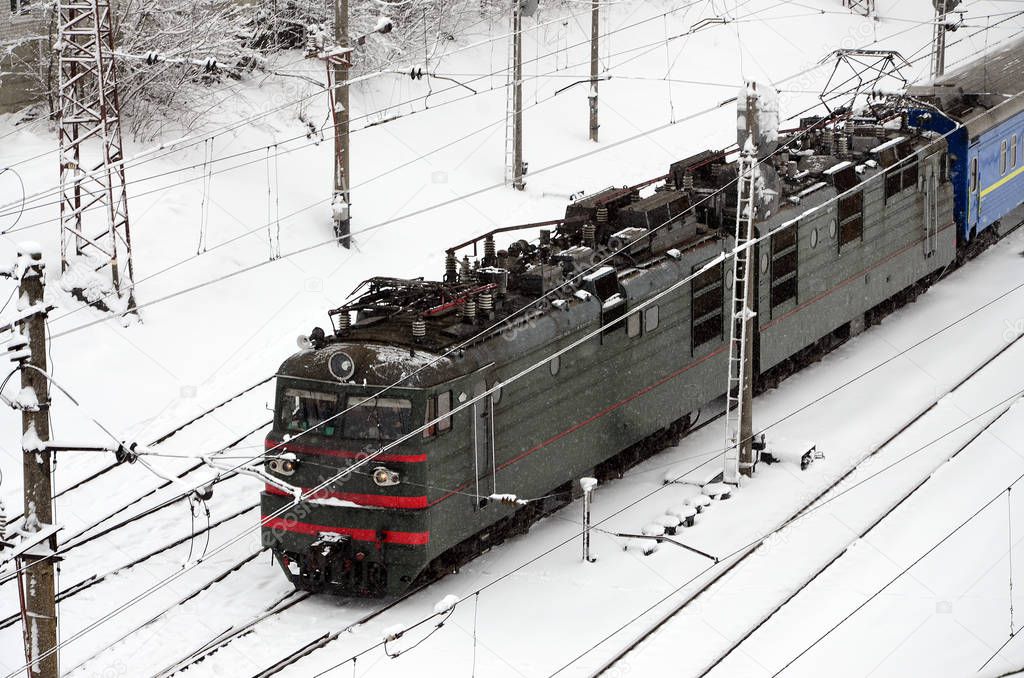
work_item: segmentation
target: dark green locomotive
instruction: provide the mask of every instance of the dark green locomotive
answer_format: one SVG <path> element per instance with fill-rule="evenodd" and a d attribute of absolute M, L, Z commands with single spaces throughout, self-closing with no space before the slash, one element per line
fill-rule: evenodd
<path fill-rule="evenodd" d="M 525 498 L 567 495 L 580 476 L 620 471 L 640 454 L 684 432 L 695 412 L 724 393 L 730 287 L 728 259 L 736 208 L 734 152 L 711 151 L 674 163 L 666 176 L 645 187 L 610 188 L 570 204 L 564 219 L 533 242 L 518 240 L 498 251 L 493 233 L 449 251 L 443 282 L 371 278 L 343 307 L 331 311 L 332 332 L 313 331 L 310 347 L 288 358 L 278 371 L 276 419 L 268 439 L 267 471 L 275 480 L 263 493 L 264 538 L 293 582 L 301 588 L 352 596 L 391 596 L 473 554 L 513 530 L 524 529 L 539 509 L 496 500 L 503 493 Z M 779 150 L 762 166 L 757 221 L 760 234 L 789 224 L 761 243 L 757 252 L 756 374 L 762 384 L 773 383 L 799 365 L 800 357 L 824 350 L 858 331 L 900 297 L 919 289 L 955 260 L 957 249 L 945 140 L 899 124 L 900 110 L 891 106 L 868 118 L 846 114 L 809 122 L 779 142 Z M 386 444 L 389 450 L 295 506 L 288 488 L 315 488 L 356 461 L 377 453 Z M 711 262 L 718 263 L 652 305 L 640 305 Z M 603 327 L 597 334 L 555 359 L 550 355 Z M 491 394 L 459 412 L 450 411 L 491 389 Z M 435 424 L 394 446 L 389 445 L 435 419 Z M 494 388 L 537 363 L 542 365 L 505 386 Z"/>

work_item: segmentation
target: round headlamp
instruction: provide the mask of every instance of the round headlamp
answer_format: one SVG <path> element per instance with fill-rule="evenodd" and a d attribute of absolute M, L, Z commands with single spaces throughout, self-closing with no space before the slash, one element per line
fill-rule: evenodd
<path fill-rule="evenodd" d="M 399 483 L 399 477 L 398 473 L 384 467 L 377 467 L 372 474 L 372 478 L 375 484 L 379 486 L 391 486 Z"/>

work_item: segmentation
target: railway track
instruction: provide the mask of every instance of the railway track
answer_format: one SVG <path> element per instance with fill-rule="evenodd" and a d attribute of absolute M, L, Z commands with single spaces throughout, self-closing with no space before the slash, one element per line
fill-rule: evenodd
<path fill-rule="evenodd" d="M 255 633 L 258 626 L 275 619 L 312 598 L 313 594 L 303 591 L 292 590 L 266 604 L 260 612 L 213 635 L 184 655 L 176 658 L 162 669 L 151 674 L 155 678 L 167 678 L 187 671 L 205 661 L 237 640 Z M 260 678 L 271 676 L 328 644 L 345 633 L 393 609 L 410 597 L 420 592 L 426 586 L 421 586 L 392 601 L 370 610 L 344 623 L 337 629 L 323 634 L 309 641 L 255 673 Z M 69 671 L 69 675 L 101 656 L 110 646 L 117 644 L 151 625 L 175 609 L 195 600 L 200 593 L 211 589 L 214 584 L 225 582 L 229 577 L 243 572 L 242 568 L 267 549 L 263 548 L 239 561 L 216 577 L 181 598 L 142 624 L 133 628 L 102 650 L 85 659 Z"/>
<path fill-rule="evenodd" d="M 219 572 L 196 588 L 181 597 L 140 624 L 133 627 L 115 640 L 82 660 L 76 665 L 67 671 L 65 675 L 70 675 L 82 668 L 99 657 L 108 650 L 149 627 L 176 609 L 184 606 L 196 599 L 202 594 L 210 590 L 216 585 L 227 581 L 230 577 L 242 573 L 244 568 L 268 550 L 264 547 L 240 559 Z M 298 597 L 295 591 L 291 591 L 282 596 L 278 597 L 265 607 L 267 612 L 286 609 L 283 605 L 289 598 Z M 192 654 L 200 652 L 201 648 Z"/>
<path fill-rule="evenodd" d="M 91 518 L 66 538 L 56 554 L 65 558 L 64 573 L 66 578 L 79 572 L 77 581 L 59 591 L 58 601 L 67 604 L 88 591 L 93 599 L 117 599 L 119 592 L 109 587 L 119 585 L 125 574 L 142 566 L 152 570 L 151 562 L 161 569 L 169 564 L 155 559 L 164 554 L 177 554 L 175 558 L 186 557 L 181 547 L 195 539 L 197 557 L 204 538 L 208 540 L 211 534 L 227 529 L 259 508 L 257 501 L 248 501 L 250 493 L 234 490 L 236 497 L 226 506 L 219 507 L 207 524 L 194 524 L 191 529 L 156 545 L 142 535 L 166 535 L 168 522 L 165 518 L 168 509 L 187 501 L 187 493 L 178 492 L 174 482 L 162 480 L 146 490 L 127 497 L 114 508 Z M 169 441 L 175 441 L 187 432 L 190 437 L 179 446 L 189 446 L 193 439 L 204 440 L 216 430 L 206 424 L 223 408 L 257 390 L 272 379 L 267 378 L 233 394 L 159 436 L 150 446 L 159 449 Z M 121 475 L 111 473 L 120 463 L 104 467 L 58 492 L 55 496 L 74 500 L 76 493 L 87 490 L 94 494 L 102 493 L 122 482 Z M 104 538 L 110 538 L 122 532 L 129 532 L 129 537 L 113 551 L 122 553 L 122 560 L 104 574 L 89 570 L 98 557 L 95 546 L 106 550 Z M 258 425 L 226 444 L 219 453 L 236 448 L 268 425 L 270 421 L 261 421 Z M 167 475 L 178 480 L 197 472 L 204 464 L 188 461 L 185 467 Z M 21 617 L 14 609 L 0 620 L 0 631 L 17 625 Z M 237 487 L 236 474 L 226 474 L 220 479 L 230 487 Z M 0 578 L 0 586 L 16 580 L 15 572 Z M 81 498 L 76 508 L 80 516 L 83 509 L 88 510 L 90 503 Z M 236 563 L 229 571 L 242 567 L 250 558 Z M 106 502 L 95 502 L 96 507 L 106 507 Z M 97 597 L 93 592 L 101 589 L 105 592 Z M 130 530 L 125 529 L 138 524 L 143 527 Z M 168 487 L 177 493 L 168 497 Z M 82 563 L 79 567 L 67 568 L 76 562 Z M 244 400 L 235 406 L 246 407 Z M 125 483 L 131 492 L 132 484 Z"/>
<path fill-rule="evenodd" d="M 57 556 L 65 556 L 71 551 L 100 538 L 105 537 L 145 517 L 152 515 L 172 506 L 179 505 L 187 500 L 187 495 L 181 493 L 92 534 L 88 533 L 173 484 L 168 481 L 164 481 L 143 494 L 132 499 L 110 512 L 92 521 L 66 539 L 56 552 Z M 221 453 L 232 449 L 260 430 L 267 426 L 270 422 L 264 422 L 237 439 L 221 450 Z M 179 480 L 191 473 L 204 466 L 203 462 L 189 466 L 184 472 L 177 474 Z M 0 579 L 0 586 L 17 579 L 17 572 L 11 572 Z M 236 474 L 231 473 L 224 476 L 222 482 L 233 478 Z M 180 542 L 173 544 L 150 555 L 161 552 Z M 5 628 L 0 621 L 0 629 Z"/>
<path fill-rule="evenodd" d="M 236 639 L 241 638 L 254 632 L 254 628 L 259 624 L 278 615 L 308 599 L 313 594 L 294 590 L 276 600 L 260 614 L 242 623 L 233 626 L 209 640 L 185 656 L 180 658 L 162 670 L 154 674 L 155 678 L 167 678 L 197 665 L 227 646 Z"/>
<path fill-rule="evenodd" d="M 783 608 L 837 562 L 847 551 L 853 543 L 866 537 L 897 509 L 908 501 L 931 480 L 933 474 L 929 473 L 861 531 L 842 548 L 830 558 L 773 607 L 771 611 L 749 628 L 723 652 L 701 670 L 699 676 L 702 678 L 710 673 L 748 639 L 775 616 Z M 1011 408 L 1017 399 L 1001 408 L 998 414 L 952 453 L 943 459 L 936 468 L 957 457 L 1002 418 Z"/>
<path fill-rule="evenodd" d="M 103 582 L 111 579 L 153 558 L 187 542 L 192 539 L 210 532 L 258 508 L 259 504 L 256 502 L 215 521 L 211 522 L 208 526 L 161 546 L 112 569 L 103 574 L 93 575 L 60 591 L 57 595 L 57 603 L 63 602 Z M 19 612 L 0 619 L 0 631 L 18 622 L 22 618 Z"/>
<path fill-rule="evenodd" d="M 252 674 L 251 678 L 269 678 L 302 659 L 332 642 L 345 633 L 360 625 L 364 624 L 389 611 L 426 588 L 429 583 L 411 590 L 384 606 L 365 615 L 333 631 L 325 633 L 300 647 L 256 673 Z"/>
<path fill-rule="evenodd" d="M 272 618 L 309 598 L 312 594 L 305 592 L 294 592 L 295 597 L 279 607 L 268 608 L 265 612 L 216 636 L 200 647 L 154 675 L 157 678 L 167 678 L 195 666 L 231 643 L 254 632 L 256 626 Z M 343 627 L 316 637 L 253 675 L 253 678 L 268 678 L 294 663 L 325 647 L 356 626 L 365 623 L 390 610 L 406 599 L 426 588 L 430 584 L 425 584 L 407 593 L 386 606 L 373 611 L 354 621 L 346 623 Z M 724 412 L 718 412 L 697 423 L 685 433 L 689 435 L 714 423 L 724 416 Z"/>
<path fill-rule="evenodd" d="M 1008 343 L 982 362 L 940 395 L 934 398 L 929 404 L 856 463 L 813 497 L 782 522 L 771 534 L 776 534 L 801 518 L 858 471 L 865 463 L 874 458 L 930 413 L 948 396 L 961 388 L 1024 339 L 1022 335 Z M 594 675 L 603 675 L 645 641 L 754 554 L 761 550 L 767 536 L 742 549 L 738 556 L 693 592 L 667 612 L 599 667 Z M 868 526 L 868 530 L 872 529 L 902 502 L 927 482 L 927 475 L 907 495 Z M 769 616 L 773 615 L 800 591 L 796 591 L 785 598 Z M 801 589 L 825 570 L 836 559 L 832 559 L 824 568 L 814 573 Z M 968 446 L 969 442 L 957 450 L 953 457 Z M 754 628 L 744 635 L 744 639 L 757 630 Z M 713 667 L 709 666 L 700 675 L 704 675 Z M 762 620 L 757 626 L 761 625 L 767 620 Z M 724 656 L 716 659 L 715 663 L 721 660 Z"/>
<path fill-rule="evenodd" d="M 205 641 L 183 657 L 166 666 L 158 675 L 169 676 L 185 671 L 200 663 L 238 639 L 254 633 L 257 626 L 295 607 L 309 598 L 308 594 L 291 592 L 273 600 L 257 615 L 223 630 Z M 259 672 L 255 676 L 270 676 L 331 643 L 354 626 L 364 623 L 392 609 L 409 596 L 418 593 L 418 589 L 385 606 L 372 611 L 334 631 L 326 633 L 311 640 Z M 861 462 L 877 453 L 935 407 L 939 400 L 960 387 L 1010 347 L 1006 346 L 948 391 L 933 402 Z M 172 607 L 184 605 L 215 584 L 225 581 L 227 577 L 240 571 L 261 552 L 247 556 L 231 566 L 219 577 L 176 602 Z M 117 530 L 142 516 L 138 516 L 123 521 L 94 535 L 84 536 L 88 530 L 84 530 L 78 535 L 81 539 L 80 543 L 70 542 L 71 549 Z M 69 596 L 87 588 L 130 566 L 128 565 L 105 575 L 94 583 L 85 582 L 69 589 Z M 723 415 L 719 414 L 697 424 L 691 429 L 691 433 L 710 425 Z M 814 503 L 856 470 L 856 466 L 808 504 Z M 115 515 L 170 484 L 164 484 L 117 511 Z M 128 634 L 124 638 L 154 622 L 172 608 L 168 608 Z M 202 418 L 202 414 L 169 434 L 164 440 Z M 265 380 L 227 400 L 222 405 L 245 394 L 269 380 Z M 166 546 L 162 551 L 181 544 L 180 540 Z M 251 432 L 233 443 L 231 447 L 241 443 Z M 805 506 L 790 521 L 797 517 L 809 507 Z M 92 659 L 92 657 L 71 670 L 76 670 Z M 155 510 L 160 510 L 171 504 L 164 503 Z M 109 517 L 88 528 L 94 529 Z M 734 562 L 725 572 L 736 566 Z M 186 474 L 195 469 L 186 469 Z M 267 424 L 261 424 L 255 431 Z"/>
<path fill-rule="evenodd" d="M 180 432 L 188 428 L 232 402 L 265 384 L 271 381 L 274 377 L 270 376 L 244 389 L 208 408 L 185 422 L 166 432 L 151 442 L 147 447 L 155 447 L 164 443 L 172 438 Z M 84 478 L 79 480 L 55 493 L 53 497 L 55 500 L 85 486 L 123 464 L 116 462 L 103 467 Z M 23 518 L 23 513 L 9 518 L 9 522 L 13 523 Z"/>

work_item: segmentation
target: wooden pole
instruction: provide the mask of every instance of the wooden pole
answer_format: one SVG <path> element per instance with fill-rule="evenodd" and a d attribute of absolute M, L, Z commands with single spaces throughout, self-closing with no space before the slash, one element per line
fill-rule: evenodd
<path fill-rule="evenodd" d="M 333 61 L 334 92 L 333 103 L 335 110 L 331 112 L 335 123 L 335 141 L 334 194 L 332 208 L 336 234 L 342 247 L 349 248 L 351 244 L 350 212 L 351 208 L 350 183 L 350 150 L 349 135 L 350 125 L 349 102 L 349 80 L 350 58 L 347 54 Z M 348 0 L 335 0 L 335 43 L 338 47 L 349 48 L 348 29 Z"/>
<path fill-rule="evenodd" d="M 34 392 L 38 407 L 24 407 L 23 412 L 23 464 L 25 519 L 24 532 L 36 532 L 53 523 L 52 498 L 52 450 L 39 448 L 50 440 L 49 405 L 46 353 L 45 313 L 41 310 L 20 322 L 20 330 L 27 340 L 31 356 L 21 366 L 21 383 L 24 394 L 27 388 Z M 25 580 L 23 618 L 28 674 L 31 678 L 59 678 L 58 652 L 39 658 L 57 646 L 57 619 L 53 552 L 57 547 L 55 534 L 48 542 L 23 553 L 20 558 Z M 43 304 L 44 266 L 40 252 L 32 250 L 22 252 L 21 256 L 28 264 L 21 277 L 20 294 L 29 307 Z"/>

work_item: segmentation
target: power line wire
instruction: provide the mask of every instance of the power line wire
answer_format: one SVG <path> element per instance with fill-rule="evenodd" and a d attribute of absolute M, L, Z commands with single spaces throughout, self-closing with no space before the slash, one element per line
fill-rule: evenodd
<path fill-rule="evenodd" d="M 193 567 L 197 566 L 202 561 L 198 561 L 191 567 L 180 571 L 171 577 L 167 578 L 162 582 L 156 586 L 144 591 L 115 610 L 108 615 L 96 621 L 63 642 L 70 642 L 99 625 L 99 624 L 117 614 L 145 597 L 150 593 L 161 586 L 165 585 Z M 333 478 L 326 481 L 316 488 L 311 489 L 307 492 L 303 492 L 301 496 L 296 498 L 296 502 L 306 499 L 328 486 L 341 477 L 356 470 L 363 463 L 357 462 L 350 467 L 346 469 Z M 665 290 L 640 304 L 637 308 L 643 308 L 649 305 L 675 289 L 683 282 L 689 281 L 690 277 L 671 286 Z M 452 415 L 465 408 L 493 392 L 494 388 L 491 388 L 480 395 L 454 408 L 448 416 Z M 361 462 L 365 462 L 380 454 L 406 439 L 420 432 L 425 429 L 426 425 L 409 434 L 404 438 L 381 448 L 381 450 Z M 544 365 L 552 358 L 548 358 L 513 376 L 500 385 L 504 385 L 513 381 L 542 365 Z M 234 539 L 227 542 L 214 551 L 211 555 L 215 554 L 225 549 L 253 530 L 251 529 L 245 531 Z M 258 529 L 270 519 L 278 516 L 286 511 L 290 506 L 284 506 L 281 510 L 276 511 L 270 516 L 262 518 L 260 526 L 252 529 Z M 557 356 L 577 346 L 579 342 L 578 341 L 555 353 L 552 357 Z M 606 325 L 611 326 L 625 318 L 619 318 L 603 325 L 595 331 L 598 332 L 602 331 Z M 791 225 L 794 222 L 790 222 L 767 234 L 763 237 L 769 237 L 775 232 Z M 718 259 L 724 260 L 731 255 L 735 255 L 735 250 L 730 253 L 723 253 Z M 945 138 L 946 134 L 933 141 L 931 145 L 937 143 Z M 48 651 L 50 653 L 55 652 L 64 643 L 62 643 Z M 869 181 L 879 176 L 884 176 L 884 172 L 867 179 Z M 582 341 L 592 336 L 592 332 L 579 341 Z M 761 239 L 760 239 L 751 242 L 750 246 Z M 623 143 L 629 140 L 624 140 L 616 143 Z M 694 275 L 699 275 L 701 271 L 697 271 Z M 705 268 L 712 264 L 706 264 Z M 665 124 L 662 128 L 669 126 Z M 669 223 L 673 220 L 671 220 L 665 223 Z"/>
<path fill-rule="evenodd" d="M 844 617 L 777 671 L 772 676 L 777 676 L 797 661 L 826 638 L 834 631 L 874 600 L 925 558 L 936 550 L 1001 497 L 1004 493 L 1008 494 L 1013 486 L 1022 479 L 1024 479 L 1024 474 L 1021 474 L 1006 488 L 987 501 L 971 515 L 905 568 L 889 580 L 885 585 L 870 596 L 862 603 Z"/>

